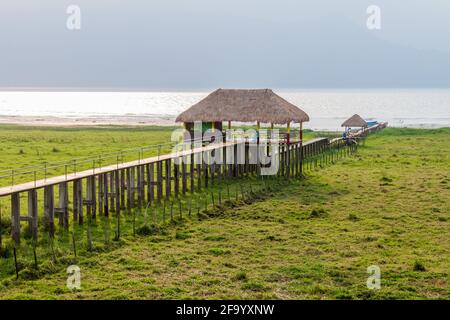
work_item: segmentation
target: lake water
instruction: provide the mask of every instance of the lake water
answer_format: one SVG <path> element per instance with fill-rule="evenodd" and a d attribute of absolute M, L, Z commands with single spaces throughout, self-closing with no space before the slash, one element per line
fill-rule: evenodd
<path fill-rule="evenodd" d="M 450 90 L 446 89 L 396 90 L 302 90 L 273 90 L 278 94 L 299 107 L 309 114 L 311 120 L 304 128 L 332 130 L 340 129 L 340 124 L 347 118 L 356 112 L 367 119 L 375 119 L 381 121 L 388 121 L 391 126 L 402 127 L 450 127 Z M 140 115 L 169 118 L 173 118 L 178 114 L 206 96 L 210 92 L 53 92 L 5 92 L 0 92 L 0 116 L 29 116 L 86 117 L 108 116 L 117 117 L 133 115 Z"/>

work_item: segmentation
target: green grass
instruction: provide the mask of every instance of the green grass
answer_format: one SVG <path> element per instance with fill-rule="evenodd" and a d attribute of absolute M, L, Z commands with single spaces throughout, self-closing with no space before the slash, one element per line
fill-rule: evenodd
<path fill-rule="evenodd" d="M 157 299 L 177 299 L 181 298 L 214 299 L 446 299 L 450 297 L 449 249 L 450 175 L 450 130 L 388 129 L 369 138 L 357 154 L 315 171 L 308 171 L 304 180 L 272 180 L 270 191 L 263 189 L 261 183 L 253 180 L 231 181 L 231 199 L 241 183 L 248 192 L 250 181 L 257 194 L 244 201 L 241 195 L 237 203 L 232 201 L 221 209 L 202 211 L 198 216 L 196 207 L 191 217 L 187 216 L 187 199 L 183 203 L 183 220 L 178 218 L 178 206 L 174 206 L 175 221 L 158 227 L 133 237 L 131 216 L 123 216 L 123 236 L 120 241 L 105 240 L 105 230 L 114 230 L 114 220 L 100 219 L 96 228 L 94 252 L 86 252 L 84 240 L 85 230 L 79 230 L 79 256 L 76 262 L 81 267 L 82 291 L 67 290 L 65 268 L 73 262 L 69 235 L 57 235 L 56 263 L 49 258 L 42 259 L 37 279 L 23 271 L 32 272 L 30 251 L 19 251 L 19 260 L 24 266 L 18 281 L 11 272 L 11 259 L 0 258 L 7 273 L 0 273 L 0 299 Z M 367 268 L 375 264 L 381 268 L 381 290 L 370 290 L 366 288 Z M 146 224 L 152 227 L 152 219 L 137 211 L 138 228 Z M 49 143 L 49 153 L 54 146 L 64 152 L 65 148 Z M 23 149 L 27 156 L 27 147 L 25 143 L 16 150 Z M 39 256 L 48 254 L 48 249 L 39 251 Z M 117 130 L 125 136 L 130 129 Z M 79 135 L 90 135 L 81 129 Z M 47 133 L 58 136 L 53 129 Z"/>

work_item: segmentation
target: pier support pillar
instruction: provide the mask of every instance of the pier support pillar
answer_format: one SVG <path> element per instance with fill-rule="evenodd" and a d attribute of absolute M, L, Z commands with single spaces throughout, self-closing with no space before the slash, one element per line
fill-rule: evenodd
<path fill-rule="evenodd" d="M 13 241 L 14 241 L 15 245 L 19 245 L 20 243 L 20 195 L 19 193 L 15 193 L 11 195 L 11 233 Z"/>

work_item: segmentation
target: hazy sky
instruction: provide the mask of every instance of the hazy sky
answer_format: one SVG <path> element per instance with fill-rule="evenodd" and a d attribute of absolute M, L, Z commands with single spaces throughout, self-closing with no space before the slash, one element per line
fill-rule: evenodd
<path fill-rule="evenodd" d="M 2 0 L 0 4 L 0 87 L 57 87 L 171 89 L 183 89 L 229 87 L 263 87 L 286 88 L 315 87 L 450 87 L 450 1 L 444 0 L 255 0 Z M 69 31 L 66 26 L 68 5 L 78 5 L 81 9 L 81 30 Z M 366 26 L 367 15 L 366 10 L 369 5 L 378 5 L 381 9 L 381 30 L 368 30 Z"/>

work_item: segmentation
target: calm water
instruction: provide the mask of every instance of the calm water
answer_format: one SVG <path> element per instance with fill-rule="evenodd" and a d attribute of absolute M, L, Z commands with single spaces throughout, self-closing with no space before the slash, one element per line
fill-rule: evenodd
<path fill-rule="evenodd" d="M 315 129 L 337 130 L 344 119 L 358 112 L 363 118 L 389 122 L 391 126 L 412 127 L 437 127 L 450 126 L 450 90 L 427 90 L 274 90 L 280 95 L 301 108 L 310 115 L 311 121 L 304 127 Z M 0 115 L 11 115 L 36 116 L 49 115 L 63 117 L 69 117 L 138 115 L 143 114 L 157 117 L 173 117 L 206 96 L 208 92 L 80 92 L 0 92 Z"/>

